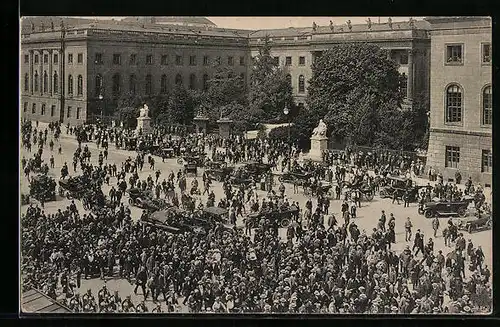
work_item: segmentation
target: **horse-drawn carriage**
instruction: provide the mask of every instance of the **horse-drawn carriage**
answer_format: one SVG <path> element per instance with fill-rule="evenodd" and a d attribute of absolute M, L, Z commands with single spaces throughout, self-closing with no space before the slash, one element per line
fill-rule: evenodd
<path fill-rule="evenodd" d="M 307 195 L 314 195 L 318 196 L 321 195 L 325 195 L 330 198 L 333 198 L 333 184 L 329 182 L 325 181 L 319 181 L 316 183 L 312 184 L 311 182 L 307 181 L 302 184 L 304 188 L 304 194 Z"/>
<path fill-rule="evenodd" d="M 360 179 L 355 179 L 350 183 L 343 182 L 341 185 L 343 192 L 347 194 L 347 198 L 354 200 L 355 194 L 359 194 L 360 198 L 359 200 L 365 199 L 367 201 L 372 201 L 375 194 L 374 185 Z"/>
<path fill-rule="evenodd" d="M 53 201 L 56 199 L 56 195 L 55 191 L 56 187 L 56 183 L 54 179 L 45 174 L 40 174 L 32 177 L 30 184 L 30 191 L 29 195 L 34 198 L 38 200 L 49 201 Z"/>
<path fill-rule="evenodd" d="M 285 183 L 295 183 L 299 185 L 307 184 L 312 176 L 312 174 L 306 171 L 300 170 L 294 170 L 296 171 L 287 172 L 279 176 L 279 181 Z"/>
<path fill-rule="evenodd" d="M 137 137 L 125 137 L 123 146 L 124 150 L 126 150 L 133 151 L 137 149 Z"/>
<path fill-rule="evenodd" d="M 286 207 L 282 207 L 277 210 L 267 210 L 249 214 L 247 218 L 253 226 L 257 226 L 261 219 L 268 219 L 269 221 L 273 221 L 277 220 L 279 226 L 285 228 L 289 226 L 293 220 L 298 218 L 299 213 L 299 209 L 295 206 L 288 206 Z"/>
<path fill-rule="evenodd" d="M 268 164 L 267 164 L 255 161 L 248 161 L 250 162 L 245 162 L 242 167 L 243 170 L 249 175 L 250 175 L 255 178 L 260 178 L 263 174 L 267 174 L 271 172 L 272 165 Z"/>

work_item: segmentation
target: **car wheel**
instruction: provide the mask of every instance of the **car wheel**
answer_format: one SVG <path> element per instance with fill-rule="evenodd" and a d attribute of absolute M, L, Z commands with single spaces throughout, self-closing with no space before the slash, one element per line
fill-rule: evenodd
<path fill-rule="evenodd" d="M 283 218 L 281 221 L 281 227 L 285 228 L 289 226 L 290 224 L 290 220 L 287 218 Z"/>
<path fill-rule="evenodd" d="M 368 201 L 372 201 L 374 197 L 374 193 L 372 191 L 368 191 L 370 192 L 365 193 L 365 196 Z"/>
<path fill-rule="evenodd" d="M 424 212 L 424 216 L 427 218 L 432 218 L 434 215 L 432 211 L 431 210 L 427 210 Z"/>
<path fill-rule="evenodd" d="M 279 176 L 278 180 L 281 182 L 285 181 L 284 180 L 283 176 Z"/>
<path fill-rule="evenodd" d="M 457 214 L 461 217 L 466 217 L 467 213 L 465 208 L 460 208 L 457 213 L 459 213 Z"/>
<path fill-rule="evenodd" d="M 132 198 L 129 198 L 128 203 L 131 205 L 133 205 L 133 201 Z"/>
<path fill-rule="evenodd" d="M 183 164 L 183 159 L 182 158 L 178 158 L 177 161 L 178 164 Z"/>
<path fill-rule="evenodd" d="M 418 208 L 418 212 L 420 215 L 424 214 L 424 210 L 422 208 Z"/>

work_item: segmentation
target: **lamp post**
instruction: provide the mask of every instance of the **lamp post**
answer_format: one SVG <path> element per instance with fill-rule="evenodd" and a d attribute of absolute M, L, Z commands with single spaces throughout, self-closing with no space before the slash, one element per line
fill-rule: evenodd
<path fill-rule="evenodd" d="M 100 93 L 98 97 L 99 101 L 100 109 L 100 116 L 101 118 L 100 119 L 102 124 L 103 116 L 103 106 L 102 102 L 103 98 L 103 95 Z"/>
<path fill-rule="evenodd" d="M 289 110 L 287 106 L 285 104 L 285 108 L 283 110 L 284 115 L 287 117 L 288 121 L 288 149 L 289 147 L 288 156 L 288 170 L 290 170 L 291 160 L 291 147 L 290 140 L 291 142 L 290 128 L 291 130 L 290 120 L 288 116 L 289 114 Z"/>

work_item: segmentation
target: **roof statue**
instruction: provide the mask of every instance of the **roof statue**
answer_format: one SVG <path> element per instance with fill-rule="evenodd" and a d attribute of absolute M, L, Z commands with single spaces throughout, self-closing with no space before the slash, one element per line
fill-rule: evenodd
<path fill-rule="evenodd" d="M 313 23 L 312 28 L 315 33 L 317 29 L 317 24 L 313 21 Z"/>
<path fill-rule="evenodd" d="M 320 119 L 318 126 L 313 130 L 312 136 L 326 136 L 327 129 L 327 125 L 324 123 L 323 119 Z"/>
<path fill-rule="evenodd" d="M 409 19 L 409 24 L 410 28 L 413 28 L 411 29 L 415 28 L 415 22 L 413 18 L 411 16 Z"/>
<path fill-rule="evenodd" d="M 348 20 L 346 23 L 349 30 L 350 31 L 352 31 L 352 27 L 351 20 Z"/>
<path fill-rule="evenodd" d="M 389 17 L 388 20 L 388 24 L 391 29 L 393 28 L 392 21 L 391 17 Z"/>
<path fill-rule="evenodd" d="M 54 31 L 54 23 L 55 22 L 51 21 L 51 30 Z"/>
<path fill-rule="evenodd" d="M 34 32 L 35 30 L 35 26 L 33 22 L 31 22 L 31 31 Z"/>
<path fill-rule="evenodd" d="M 330 29 L 333 33 L 334 31 L 334 26 L 332 21 L 330 19 L 330 23 L 329 27 L 330 25 Z"/>
<path fill-rule="evenodd" d="M 369 17 L 366 22 L 367 22 L 368 28 L 369 29 L 371 29 L 372 25 L 371 19 Z"/>
<path fill-rule="evenodd" d="M 45 29 L 44 23 L 42 21 L 41 23 L 41 31 L 44 31 Z"/>

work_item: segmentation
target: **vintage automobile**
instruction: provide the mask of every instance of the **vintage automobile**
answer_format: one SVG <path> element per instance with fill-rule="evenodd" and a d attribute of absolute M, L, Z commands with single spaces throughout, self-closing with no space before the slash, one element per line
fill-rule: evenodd
<path fill-rule="evenodd" d="M 308 172 L 300 170 L 296 170 L 296 171 L 287 172 L 283 174 L 279 177 L 279 181 L 285 183 L 297 183 L 300 185 L 304 185 L 302 184 L 307 183 L 312 176 L 312 174 Z"/>
<path fill-rule="evenodd" d="M 219 161 L 213 162 L 215 161 L 211 161 L 207 163 L 207 164 L 205 172 L 209 177 L 217 181 L 223 181 L 226 177 L 231 175 L 233 172 L 235 168 L 231 166 L 228 167 L 226 162 Z"/>
<path fill-rule="evenodd" d="M 39 174 L 32 177 L 30 184 L 30 191 L 29 196 L 38 200 L 49 201 L 55 201 L 56 199 L 55 188 L 56 190 L 56 184 L 55 180 L 51 177 L 47 175 L 43 174 Z"/>
<path fill-rule="evenodd" d="M 183 164 L 189 163 L 194 164 L 198 167 L 203 167 L 203 166 L 205 162 L 205 158 L 206 154 L 204 153 L 195 153 L 191 152 L 191 153 L 182 156 L 177 159 L 177 163 L 182 165 Z"/>
<path fill-rule="evenodd" d="M 466 231 L 471 234 L 471 233 L 476 232 L 483 230 L 487 230 L 492 228 L 492 216 L 489 214 L 485 215 L 481 215 L 481 217 L 476 217 L 478 216 L 471 217 L 461 220 L 458 224 L 458 229 L 461 230 Z"/>
<path fill-rule="evenodd" d="M 196 162 L 194 161 L 186 161 L 184 165 L 184 173 L 187 175 L 192 175 L 197 176 L 197 170 L 198 166 Z"/>
<path fill-rule="evenodd" d="M 407 189 L 412 186 L 412 181 L 407 179 L 403 177 L 393 176 L 389 176 L 385 178 L 385 186 L 380 187 L 379 194 L 381 198 L 389 198 L 393 197 L 394 193 L 398 192 L 401 197 Z"/>
<path fill-rule="evenodd" d="M 59 181 L 59 185 L 58 192 L 60 196 L 64 196 L 68 199 L 82 199 L 84 195 L 88 192 L 89 188 L 89 182 L 85 180 L 84 176 L 78 176 L 74 177 L 70 177 L 66 179 Z"/>
<path fill-rule="evenodd" d="M 261 163 L 256 161 L 250 161 L 244 163 L 242 168 L 250 175 L 259 179 L 261 175 L 266 174 L 270 172 L 272 167 L 270 164 Z"/>
<path fill-rule="evenodd" d="M 173 234 L 183 233 L 185 230 L 184 226 L 177 220 L 177 213 L 170 210 L 163 210 L 157 211 L 151 214 L 141 218 L 141 223 L 155 227 L 164 230 Z"/>
<path fill-rule="evenodd" d="M 427 218 L 440 217 L 448 217 L 455 216 L 466 217 L 468 213 L 468 208 L 471 200 L 466 199 L 461 201 L 452 201 L 454 202 L 446 201 L 433 201 L 425 203 L 423 207 L 423 215 Z"/>
<path fill-rule="evenodd" d="M 270 210 L 262 211 L 255 213 L 248 214 L 247 217 L 251 222 L 252 225 L 256 226 L 262 218 L 271 220 L 277 220 L 279 225 L 284 228 L 288 227 L 291 223 L 293 219 L 298 217 L 299 213 L 299 209 L 295 206 L 289 206 L 285 208 L 281 208 L 277 210 Z"/>
<path fill-rule="evenodd" d="M 175 153 L 174 154 L 174 149 L 169 147 L 162 147 L 161 149 L 160 147 L 158 154 L 156 154 L 162 158 L 173 158 Z"/>
<path fill-rule="evenodd" d="M 143 191 L 137 188 L 133 188 L 127 191 L 129 195 L 129 204 L 136 207 L 150 211 L 155 211 L 160 210 L 168 206 L 168 203 L 163 199 L 155 199 L 151 191 Z"/>
<path fill-rule="evenodd" d="M 124 150 L 128 150 L 133 151 L 137 149 L 137 138 L 135 137 L 126 137 L 124 140 L 123 148 Z"/>

